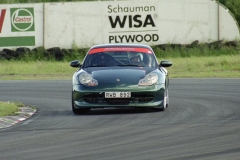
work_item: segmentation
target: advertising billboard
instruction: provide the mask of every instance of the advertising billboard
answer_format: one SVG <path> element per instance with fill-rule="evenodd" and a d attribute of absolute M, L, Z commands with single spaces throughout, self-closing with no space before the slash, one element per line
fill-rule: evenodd
<path fill-rule="evenodd" d="M 95 44 L 106 43 L 139 43 L 151 45 L 168 44 L 188 44 L 197 40 L 202 43 L 208 43 L 219 40 L 231 40 L 239 38 L 239 28 L 237 27 L 233 17 L 220 5 L 216 1 L 206 0 L 186 0 L 182 1 L 176 0 L 141 0 L 133 1 L 110 1 L 63 3 L 45 3 L 45 23 L 44 46 L 49 47 L 60 46 L 64 48 L 71 48 L 73 44 L 82 47 L 88 47 Z M 231 30 L 231 35 L 226 31 Z"/>
<path fill-rule="evenodd" d="M 201 43 L 209 43 L 220 40 L 231 41 L 240 39 L 240 34 L 239 27 L 235 19 L 228 9 L 221 5 L 217 1 L 207 0 L 128 0 L 122 1 L 107 1 L 75 2 L 39 3 L 0 5 L 0 50 L 4 48 L 9 48 L 14 49 L 18 47 L 24 47 L 33 48 L 43 46 L 46 48 L 58 47 L 71 49 L 74 45 L 80 48 L 86 48 L 96 44 L 111 43 L 138 43 L 150 45 L 169 44 L 189 44 L 197 40 Z"/>
<path fill-rule="evenodd" d="M 16 4 L 14 5 L 1 5 L 0 8 L 0 48 L 7 48 L 28 47 L 43 46 L 43 4 L 33 4 L 29 5 L 25 4 Z"/>

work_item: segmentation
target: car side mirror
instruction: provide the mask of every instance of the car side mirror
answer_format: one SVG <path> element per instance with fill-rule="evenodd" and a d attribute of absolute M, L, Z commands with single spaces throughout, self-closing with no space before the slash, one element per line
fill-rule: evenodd
<path fill-rule="evenodd" d="M 172 66 L 172 62 L 168 60 L 164 60 L 160 62 L 159 67 L 168 67 Z"/>
<path fill-rule="evenodd" d="M 81 64 L 79 60 L 75 60 L 71 62 L 70 61 L 70 66 L 73 67 L 77 68 L 75 67 L 81 67 Z"/>

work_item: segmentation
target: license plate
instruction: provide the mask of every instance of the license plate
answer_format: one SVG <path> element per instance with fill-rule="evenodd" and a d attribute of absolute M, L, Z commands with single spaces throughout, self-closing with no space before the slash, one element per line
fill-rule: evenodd
<path fill-rule="evenodd" d="M 131 98 L 131 92 L 105 92 L 105 98 Z"/>

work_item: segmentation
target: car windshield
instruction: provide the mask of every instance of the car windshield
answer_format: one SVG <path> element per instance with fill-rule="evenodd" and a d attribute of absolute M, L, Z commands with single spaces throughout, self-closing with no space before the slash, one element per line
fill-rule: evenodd
<path fill-rule="evenodd" d="M 146 48 L 96 48 L 89 51 L 83 63 L 83 68 L 92 67 L 102 67 L 117 66 L 122 67 L 126 66 L 141 67 L 151 67 L 153 68 L 157 67 L 157 62 L 153 52 L 150 50 Z"/>

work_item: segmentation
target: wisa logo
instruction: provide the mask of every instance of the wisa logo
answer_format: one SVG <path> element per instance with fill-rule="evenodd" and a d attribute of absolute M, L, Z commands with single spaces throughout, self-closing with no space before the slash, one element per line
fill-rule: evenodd
<path fill-rule="evenodd" d="M 116 16 L 115 21 L 112 16 L 109 16 L 109 20 L 112 28 L 116 28 L 117 24 L 119 24 L 120 28 L 124 28 L 127 20 L 128 18 L 128 25 L 127 27 L 131 28 L 135 27 L 134 28 L 146 27 L 148 26 L 155 27 L 155 24 L 151 15 L 149 13 L 143 20 L 141 15 L 137 15 L 131 16 L 133 15 L 126 16 L 128 15 L 123 16 L 122 20 L 120 17 L 121 16 Z"/>
<path fill-rule="evenodd" d="M 12 8 L 10 9 L 11 15 L 11 26 L 12 32 L 34 31 L 35 30 L 34 25 L 34 9 L 32 8 Z"/>
<path fill-rule="evenodd" d="M 109 5 L 108 8 L 108 19 L 111 29 L 109 30 L 109 34 L 108 39 L 109 43 L 140 43 L 144 42 L 150 43 L 155 42 L 159 40 L 158 29 L 156 26 L 155 19 L 159 18 L 158 17 L 155 6 L 128 6 L 114 5 L 116 6 Z"/>
<path fill-rule="evenodd" d="M 3 9 L 1 10 L 0 19 L 0 34 L 2 31 L 2 29 L 5 16 L 6 10 L 7 9 Z"/>

